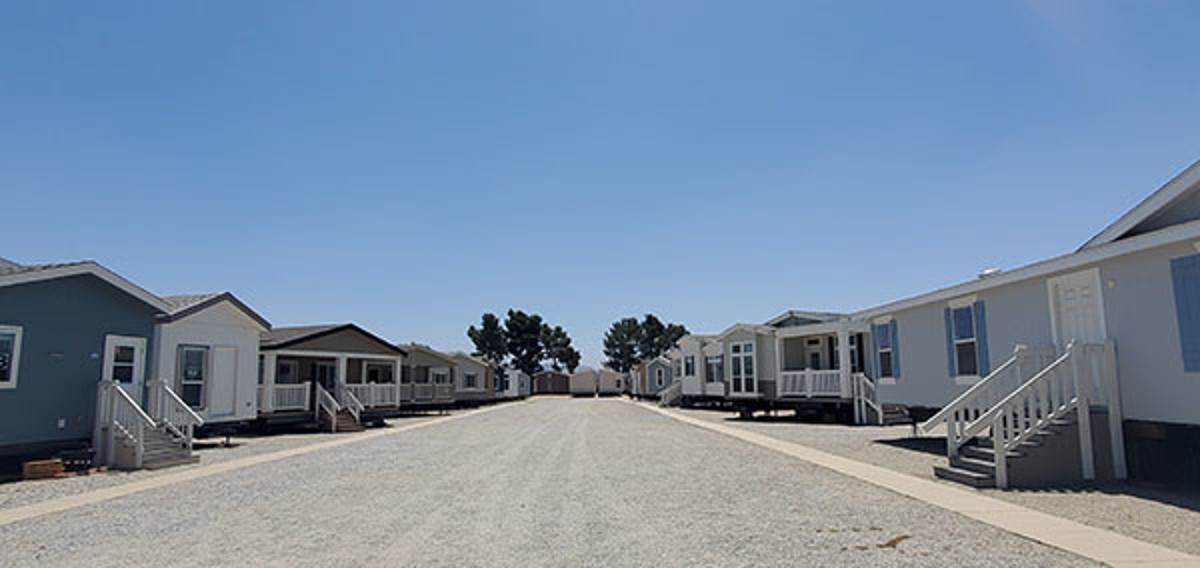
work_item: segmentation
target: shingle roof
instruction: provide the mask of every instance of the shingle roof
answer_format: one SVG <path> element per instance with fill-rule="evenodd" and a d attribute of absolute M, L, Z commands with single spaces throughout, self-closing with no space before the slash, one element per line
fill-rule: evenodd
<path fill-rule="evenodd" d="M 263 328 L 270 330 L 272 326 L 267 320 L 229 292 L 209 293 L 165 296 L 161 297 L 170 307 L 168 320 L 177 320 L 223 301 L 227 301 L 260 324 Z"/>
<path fill-rule="evenodd" d="M 4 261 L 0 263 L 0 275 L 7 275 L 27 273 L 92 264 L 97 264 L 93 261 L 79 261 L 60 263 L 52 263 L 24 265 L 2 259 Z"/>
<path fill-rule="evenodd" d="M 274 347 L 316 335 L 326 333 L 351 324 L 324 324 L 318 325 L 285 327 L 275 328 L 260 334 L 260 346 L 264 348 Z"/>
<path fill-rule="evenodd" d="M 0 263 L 0 286 L 21 285 L 48 280 L 85 275 L 92 275 L 108 283 L 160 312 L 168 312 L 168 305 L 162 299 L 94 261 L 89 260 L 72 262 L 37 264 L 21 264 L 6 260 Z"/>

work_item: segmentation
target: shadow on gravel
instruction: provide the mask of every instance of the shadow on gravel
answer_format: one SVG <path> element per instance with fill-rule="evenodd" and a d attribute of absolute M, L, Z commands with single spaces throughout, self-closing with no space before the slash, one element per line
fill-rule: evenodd
<path fill-rule="evenodd" d="M 1012 493 L 1039 495 L 1083 493 L 1101 493 L 1114 496 L 1125 496 L 1138 499 L 1154 501 L 1164 505 L 1176 507 L 1200 514 L 1200 493 L 1192 490 L 1143 485 L 1134 483 L 1091 486 L 1040 488 L 1018 488 L 1006 490 Z"/>
<path fill-rule="evenodd" d="M 875 440 L 875 443 L 889 446 L 901 449 L 942 456 L 946 455 L 946 441 L 945 437 L 908 437 L 902 438 L 882 440 Z"/>

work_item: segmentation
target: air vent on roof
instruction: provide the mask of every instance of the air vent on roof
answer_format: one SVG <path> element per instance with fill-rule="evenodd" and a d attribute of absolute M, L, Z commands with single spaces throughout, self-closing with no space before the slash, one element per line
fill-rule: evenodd
<path fill-rule="evenodd" d="M 1000 268 L 996 267 L 991 267 L 983 270 L 978 273 L 978 279 L 985 279 L 993 277 L 999 275 L 1004 271 Z"/>

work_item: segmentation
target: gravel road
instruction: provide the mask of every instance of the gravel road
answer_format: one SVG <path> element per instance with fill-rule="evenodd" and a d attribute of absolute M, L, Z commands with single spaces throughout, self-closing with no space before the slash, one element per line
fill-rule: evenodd
<path fill-rule="evenodd" d="M 421 429 L 393 434 L 177 484 L 0 527 L 0 566 L 267 565 L 610 566 L 778 565 L 965 566 L 1083 566 L 1089 562 L 959 516 L 758 447 L 686 425 L 620 401 L 556 399 L 513 405 Z"/>

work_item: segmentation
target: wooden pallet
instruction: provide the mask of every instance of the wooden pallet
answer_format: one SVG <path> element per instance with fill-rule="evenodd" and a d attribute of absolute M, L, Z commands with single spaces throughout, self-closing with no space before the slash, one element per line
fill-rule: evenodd
<path fill-rule="evenodd" d="M 32 480 L 54 478 L 62 475 L 65 469 L 62 459 L 50 459 L 46 460 L 31 461 L 23 463 L 23 478 L 26 480 Z"/>

